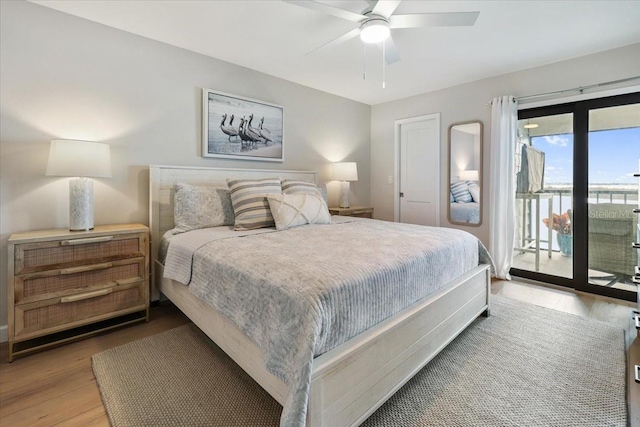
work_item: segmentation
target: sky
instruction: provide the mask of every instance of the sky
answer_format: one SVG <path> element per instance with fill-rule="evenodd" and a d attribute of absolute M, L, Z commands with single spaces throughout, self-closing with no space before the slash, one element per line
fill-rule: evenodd
<path fill-rule="evenodd" d="M 638 178 L 634 178 L 633 174 L 639 172 L 640 150 L 640 127 L 633 128 L 589 132 L 589 184 L 638 184 Z M 572 183 L 573 165 L 573 134 L 562 134 L 532 138 L 533 147 L 545 152 L 545 183 L 553 184 Z"/>

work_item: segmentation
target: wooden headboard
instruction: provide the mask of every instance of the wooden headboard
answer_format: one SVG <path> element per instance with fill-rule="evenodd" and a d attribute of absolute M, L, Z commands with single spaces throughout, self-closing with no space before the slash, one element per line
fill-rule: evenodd
<path fill-rule="evenodd" d="M 158 299 L 156 268 L 156 262 L 161 239 L 164 233 L 174 227 L 173 185 L 177 182 L 192 184 L 205 184 L 227 188 L 226 178 L 250 179 L 271 178 L 292 179 L 318 183 L 318 172 L 296 171 L 219 168 L 193 167 L 167 166 L 150 165 L 150 216 L 149 220 L 151 236 L 152 299 Z"/>

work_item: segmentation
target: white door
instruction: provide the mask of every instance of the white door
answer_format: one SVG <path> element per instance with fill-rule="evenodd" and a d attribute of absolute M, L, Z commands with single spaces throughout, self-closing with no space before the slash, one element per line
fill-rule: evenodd
<path fill-rule="evenodd" d="M 440 162 L 440 147 L 439 114 L 432 115 L 396 121 L 397 134 L 399 148 L 398 171 L 399 182 L 396 196 L 398 211 L 397 220 L 404 223 L 435 226 L 439 226 Z"/>

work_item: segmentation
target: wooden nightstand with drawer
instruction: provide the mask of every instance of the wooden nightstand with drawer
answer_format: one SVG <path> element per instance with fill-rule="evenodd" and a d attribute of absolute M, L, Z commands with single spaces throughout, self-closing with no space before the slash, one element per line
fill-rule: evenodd
<path fill-rule="evenodd" d="M 101 225 L 87 232 L 72 232 L 66 229 L 46 230 L 13 234 L 9 239 L 8 290 L 8 319 L 9 361 L 17 356 L 82 338 L 103 331 L 138 321 L 148 321 L 149 311 L 149 232 L 146 226 L 140 224 Z"/>
<path fill-rule="evenodd" d="M 333 207 L 329 208 L 329 212 L 331 215 L 348 216 L 368 218 L 373 218 L 373 207 L 357 207 L 353 206 L 355 207 L 343 208 L 337 207 Z"/>

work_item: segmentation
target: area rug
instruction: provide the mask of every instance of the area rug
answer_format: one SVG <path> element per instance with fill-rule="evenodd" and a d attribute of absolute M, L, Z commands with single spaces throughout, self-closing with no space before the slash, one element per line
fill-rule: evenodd
<path fill-rule="evenodd" d="M 371 416 L 363 425 L 373 427 L 451 426 L 627 426 L 624 331 L 613 325 L 499 297 L 493 297 L 490 317 L 478 319 Z M 94 355 L 92 359 L 93 368 L 110 422 L 114 427 L 206 426 L 241 427 L 278 426 L 281 406 L 266 393 L 221 350 L 193 325 L 189 324 Z"/>

